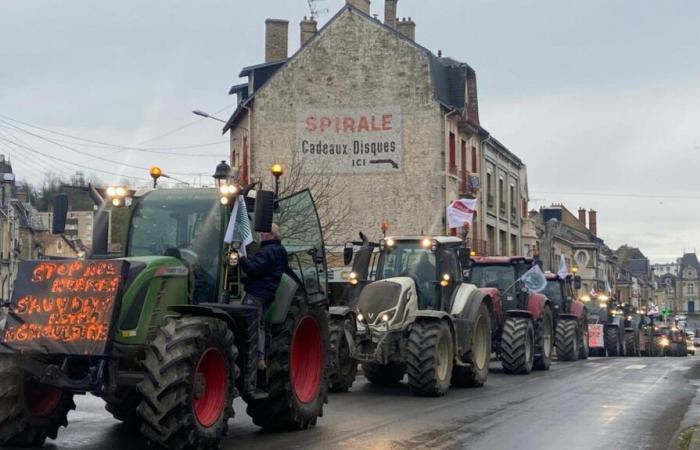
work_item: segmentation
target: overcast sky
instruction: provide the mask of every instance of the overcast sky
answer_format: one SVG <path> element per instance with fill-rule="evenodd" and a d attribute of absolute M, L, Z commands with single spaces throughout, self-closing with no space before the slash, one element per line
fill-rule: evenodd
<path fill-rule="evenodd" d="M 665 262 L 700 246 L 700 177 L 700 2 L 693 0 L 589 0 L 584 2 L 571 0 L 399 0 L 399 16 L 412 17 L 417 24 L 417 41 L 426 47 L 470 64 L 477 72 L 482 124 L 528 164 L 531 208 L 559 202 L 575 212 L 579 206 L 599 210 L 599 233 L 613 249 L 624 243 L 641 247 L 650 258 Z M 107 183 L 120 180 L 114 173 L 147 178 L 145 168 L 156 163 L 185 182 L 209 178 L 217 158 L 227 158 L 227 147 L 219 122 L 196 118 L 190 110 L 202 109 L 227 119 L 234 108 L 235 98 L 226 94 L 243 66 L 262 62 L 265 17 L 290 19 L 290 53 L 299 48 L 298 23 L 308 11 L 307 0 L 219 1 L 114 1 L 0 0 L 0 115 L 83 138 L 120 145 L 183 153 L 176 155 L 77 146 L 64 137 L 19 125 L 59 144 L 43 141 L 0 123 L 0 152 L 10 154 L 17 177 L 39 183 L 48 169 L 69 175 L 78 163 L 102 171 L 93 173 Z M 331 10 L 319 18 L 322 25 L 344 4 L 344 0 L 318 1 L 318 6 Z M 59 145 L 128 164 L 124 166 L 86 156 Z M 383 0 L 373 0 L 372 11 L 383 17 Z M 63 159 L 59 162 L 29 151 L 25 147 Z M 205 147 L 177 148 L 210 143 Z M 26 146 L 19 149 L 6 140 Z"/>

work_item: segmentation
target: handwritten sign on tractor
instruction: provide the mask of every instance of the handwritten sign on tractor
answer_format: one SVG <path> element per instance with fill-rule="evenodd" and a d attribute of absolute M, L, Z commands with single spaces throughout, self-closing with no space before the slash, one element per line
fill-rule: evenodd
<path fill-rule="evenodd" d="M 3 345 L 15 351 L 26 351 L 50 354 L 83 355 L 102 355 L 106 353 L 113 321 L 117 313 L 127 263 L 119 260 L 71 260 L 67 261 L 25 261 L 20 263 L 11 301 L 11 309 L 1 336 Z"/>
<path fill-rule="evenodd" d="M 403 171 L 403 133 L 401 108 L 397 106 L 380 106 L 352 109 L 340 108 L 334 109 L 314 108 L 300 111 L 297 115 L 297 141 L 295 151 L 297 160 L 301 162 L 301 167 L 304 172 L 339 174 L 399 173 Z"/>

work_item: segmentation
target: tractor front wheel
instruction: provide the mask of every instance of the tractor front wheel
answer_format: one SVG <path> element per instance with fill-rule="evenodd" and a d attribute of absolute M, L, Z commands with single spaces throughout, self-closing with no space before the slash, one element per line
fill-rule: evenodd
<path fill-rule="evenodd" d="M 609 327 L 604 329 L 604 341 L 605 349 L 609 357 L 614 357 L 620 355 L 619 348 L 620 350 L 619 333 L 617 327 Z"/>
<path fill-rule="evenodd" d="M 588 325 L 585 320 L 580 323 L 579 328 L 579 332 L 578 336 L 579 342 L 579 359 L 588 359 L 590 352 L 589 344 Z"/>
<path fill-rule="evenodd" d="M 577 320 L 562 319 L 558 321 L 556 329 L 556 344 L 558 359 L 561 361 L 575 361 L 579 356 L 579 338 L 580 332 Z"/>
<path fill-rule="evenodd" d="M 626 351 L 624 356 L 632 357 L 639 356 L 639 351 L 637 345 L 636 339 L 636 335 L 634 331 L 625 331 L 625 347 Z"/>
<path fill-rule="evenodd" d="M 170 319 L 159 329 L 156 337 L 147 349 L 144 362 L 145 376 L 138 386 L 142 401 L 137 410 L 142 421 L 141 432 L 150 441 L 165 448 L 179 450 L 194 448 L 216 448 L 228 429 L 228 421 L 233 415 L 232 405 L 235 394 L 235 381 L 238 375 L 238 369 L 235 364 L 238 352 L 234 342 L 234 335 L 225 322 L 216 318 L 193 316 L 184 316 Z"/>
<path fill-rule="evenodd" d="M 473 328 L 474 332 L 471 341 L 471 347 L 462 359 L 468 365 L 464 366 L 454 366 L 452 377 L 452 385 L 459 387 L 479 387 L 484 385 L 488 375 L 491 353 L 491 319 L 487 305 L 482 303 L 480 306 L 477 318 Z"/>
<path fill-rule="evenodd" d="M 451 331 L 447 322 L 431 320 L 415 322 L 411 329 L 406 347 L 406 362 L 409 388 L 414 395 L 427 396 L 443 396 L 449 388 L 454 360 L 454 348 Z"/>
<path fill-rule="evenodd" d="M 3 355 L 0 359 L 0 420 L 0 446 L 39 446 L 43 445 L 47 437 L 53 439 L 57 437 L 58 429 L 62 426 L 67 426 L 67 416 L 69 411 L 75 408 L 72 394 L 62 390 L 42 384 L 22 371 L 15 356 Z"/>
<path fill-rule="evenodd" d="M 309 307 L 305 300 L 297 297 L 291 306 L 283 323 L 272 325 L 271 330 L 272 339 L 268 348 L 267 397 L 258 399 L 246 397 L 248 414 L 256 425 L 270 430 L 300 430 L 316 424 L 318 417 L 322 416 L 323 404 L 327 401 L 328 381 L 325 369 L 329 352 L 329 327 L 327 312 L 320 307 Z"/>
<path fill-rule="evenodd" d="M 331 319 L 329 326 L 330 330 L 329 337 L 331 352 L 331 368 L 329 376 L 329 390 L 332 392 L 347 392 L 354 382 L 357 371 L 357 361 L 352 357 L 354 341 L 349 341 L 348 334 L 355 337 L 356 327 L 356 323 L 353 317 L 352 316 L 340 319 Z"/>
<path fill-rule="evenodd" d="M 534 327 L 531 319 L 522 317 L 508 317 L 504 323 L 501 342 L 501 354 L 502 364 L 505 372 L 511 374 L 528 374 L 532 371 L 534 358 Z"/>
<path fill-rule="evenodd" d="M 554 330 L 553 317 L 551 309 L 549 307 L 545 307 L 543 311 L 542 317 L 538 324 L 537 331 L 537 349 L 538 353 L 534 359 L 533 368 L 536 370 L 549 370 L 551 363 L 554 344 L 553 334 Z"/>

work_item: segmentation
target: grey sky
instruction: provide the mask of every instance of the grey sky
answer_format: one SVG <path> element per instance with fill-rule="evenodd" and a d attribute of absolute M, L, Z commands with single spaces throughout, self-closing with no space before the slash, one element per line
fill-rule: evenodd
<path fill-rule="evenodd" d="M 700 191 L 698 184 L 700 149 L 700 1 L 596 0 L 585 1 L 399 0 L 399 16 L 412 17 L 417 23 L 417 41 L 430 49 L 469 63 L 477 71 L 482 124 L 528 164 L 532 208 L 559 201 L 574 211 L 580 206 L 599 210 L 599 233 L 613 248 L 624 243 L 639 245 L 646 254 L 658 260 L 671 259 L 699 245 Z M 298 23 L 308 11 L 306 0 L 220 1 L 118 1 L 0 0 L 0 114 L 39 126 L 90 139 L 131 146 L 164 148 L 221 141 L 218 145 L 177 151 L 202 157 L 164 155 L 75 147 L 141 168 L 156 164 L 188 181 L 211 175 L 218 155 L 225 159 L 228 149 L 217 122 L 196 118 L 189 111 L 200 108 L 227 118 L 236 100 L 227 94 L 241 67 L 263 61 L 263 22 L 266 17 L 290 19 L 290 52 L 298 48 Z M 146 177 L 145 171 L 92 159 L 0 126 L 0 138 L 20 139 L 36 150 L 105 171 Z M 67 174 L 71 164 L 54 162 L 15 148 L 11 153 L 0 139 L 0 152 L 11 154 L 18 177 L 38 182 L 49 167 Z M 331 10 L 319 18 L 323 24 L 345 1 L 327 0 L 318 4 Z M 570 193 L 657 195 L 665 198 L 583 196 Z M 383 0 L 373 1 L 372 12 L 383 16 Z M 117 181 L 119 177 L 98 173 L 105 182 Z"/>

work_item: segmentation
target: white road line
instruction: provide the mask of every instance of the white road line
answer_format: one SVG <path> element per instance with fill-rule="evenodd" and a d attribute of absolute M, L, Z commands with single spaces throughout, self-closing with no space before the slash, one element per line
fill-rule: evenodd
<path fill-rule="evenodd" d="M 638 370 L 643 369 L 648 366 L 641 364 L 633 364 L 635 365 L 631 365 L 624 368 L 626 370 Z"/>

